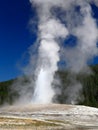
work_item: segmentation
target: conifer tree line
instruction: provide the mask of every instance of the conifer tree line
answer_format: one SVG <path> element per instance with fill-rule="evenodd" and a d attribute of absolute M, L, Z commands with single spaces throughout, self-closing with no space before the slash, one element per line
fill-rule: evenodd
<path fill-rule="evenodd" d="M 82 84 L 83 88 L 81 94 L 83 97 L 83 99 L 78 102 L 78 104 L 83 105 L 95 107 L 98 107 L 98 65 L 93 65 L 95 66 L 91 66 L 91 68 L 93 72 L 91 75 L 88 75 L 80 74 L 76 76 L 77 80 L 78 81 Z M 6 104 L 10 104 L 11 106 L 17 99 L 18 101 L 19 96 L 18 92 L 14 91 L 11 90 L 11 85 L 13 84 L 14 80 L 9 80 L 11 81 L 1 82 L 0 85 L 0 105 L 2 105 L 6 103 Z M 55 97 L 54 96 L 54 101 L 56 100 L 58 102 L 62 104 L 65 104 L 66 102 L 66 96 L 64 92 L 66 88 L 70 83 L 70 79 L 66 78 L 68 77 L 68 72 L 62 71 L 60 71 L 55 74 L 58 75 L 60 79 L 61 83 L 61 85 L 57 87 L 60 87 L 61 89 L 61 93 Z M 25 81 L 24 79 L 24 82 L 27 82 L 27 80 Z"/>

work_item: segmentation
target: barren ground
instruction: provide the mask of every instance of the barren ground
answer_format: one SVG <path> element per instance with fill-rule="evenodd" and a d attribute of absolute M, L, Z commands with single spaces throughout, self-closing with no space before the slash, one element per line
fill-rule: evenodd
<path fill-rule="evenodd" d="M 92 108 L 83 106 L 67 105 L 54 104 L 44 105 L 28 105 L 30 104 L 23 106 L 22 105 L 18 106 L 8 106 L 0 108 L 0 130 L 98 130 L 98 109 L 96 108 Z"/>

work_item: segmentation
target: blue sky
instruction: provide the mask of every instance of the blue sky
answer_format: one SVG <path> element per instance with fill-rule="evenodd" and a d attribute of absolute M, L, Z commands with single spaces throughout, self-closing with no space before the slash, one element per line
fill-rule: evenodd
<path fill-rule="evenodd" d="M 0 81 L 2 81 L 14 78 L 21 74 L 17 66 L 17 64 L 20 60 L 23 54 L 32 43 L 34 41 L 34 37 L 30 34 L 28 23 L 31 17 L 31 9 L 30 5 L 29 0 L 0 0 Z"/>
<path fill-rule="evenodd" d="M 17 65 L 17 63 L 19 63 L 23 54 L 27 51 L 27 49 L 35 40 L 35 36 L 31 34 L 30 29 L 28 25 L 29 21 L 31 17 L 31 15 L 33 16 L 34 14 L 31 9 L 31 7 L 29 1 L 30 0 L 0 0 L 0 81 L 4 81 L 7 80 L 12 79 L 20 75 L 21 75 L 21 73 L 18 68 Z M 94 17 L 97 18 L 98 18 L 98 8 L 94 6 L 93 5 Z M 98 63 L 98 58 L 95 58 L 95 59 L 94 63 Z"/>

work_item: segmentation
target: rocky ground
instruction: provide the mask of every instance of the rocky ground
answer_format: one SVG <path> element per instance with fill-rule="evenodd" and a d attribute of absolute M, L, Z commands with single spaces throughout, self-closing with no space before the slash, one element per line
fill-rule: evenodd
<path fill-rule="evenodd" d="M 67 105 L 54 104 L 44 105 L 28 105 L 30 104 L 23 106 L 22 105 L 16 106 L 8 106 L 0 108 L 0 130 L 98 130 L 98 109 L 96 108 L 87 107 L 83 106 Z"/>

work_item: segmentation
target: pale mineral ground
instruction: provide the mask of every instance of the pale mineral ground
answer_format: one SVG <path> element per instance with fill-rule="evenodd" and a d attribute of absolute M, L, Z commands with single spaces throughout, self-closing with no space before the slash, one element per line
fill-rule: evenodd
<path fill-rule="evenodd" d="M 42 104 L 36 105 L 38 104 L 28 104 L 26 105 L 21 105 L 7 106 L 0 108 L 0 130 L 98 130 L 98 109 L 96 108 L 89 107 L 76 105 L 70 105 L 52 104 L 48 104 L 46 105 Z"/>

